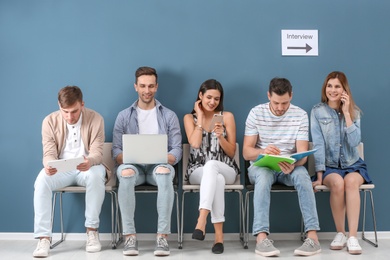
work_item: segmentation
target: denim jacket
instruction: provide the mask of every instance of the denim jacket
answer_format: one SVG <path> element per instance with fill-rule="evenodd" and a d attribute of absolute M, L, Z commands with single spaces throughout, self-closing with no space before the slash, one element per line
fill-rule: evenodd
<path fill-rule="evenodd" d="M 159 134 L 168 134 L 168 153 L 173 155 L 176 159 L 174 164 L 180 161 L 182 157 L 182 139 L 179 121 L 177 115 L 171 110 L 165 107 L 157 100 L 155 100 L 157 109 L 157 113 L 158 127 Z M 112 155 L 114 160 L 122 151 L 122 134 L 138 134 L 139 132 L 137 108 L 138 100 L 129 107 L 121 111 L 118 115 L 115 122 L 113 134 L 113 142 Z"/>
<path fill-rule="evenodd" d="M 325 103 L 319 103 L 312 108 L 311 115 L 311 132 L 313 144 L 315 149 L 319 149 L 314 153 L 315 161 L 315 168 L 316 172 L 321 171 L 325 171 L 325 167 L 340 168 L 338 167 L 345 168 L 353 164 L 359 159 L 359 155 L 357 147 L 361 141 L 360 120 L 360 116 L 358 112 L 352 125 L 347 128 L 343 114 L 339 115 L 335 110 L 330 107 Z"/>

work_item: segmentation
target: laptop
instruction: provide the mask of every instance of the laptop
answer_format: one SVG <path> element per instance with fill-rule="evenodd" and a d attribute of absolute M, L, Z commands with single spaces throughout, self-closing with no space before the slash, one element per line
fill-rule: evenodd
<path fill-rule="evenodd" d="M 147 164 L 168 163 L 168 142 L 167 135 L 153 134 L 122 134 L 123 154 L 123 163 L 128 164 Z"/>

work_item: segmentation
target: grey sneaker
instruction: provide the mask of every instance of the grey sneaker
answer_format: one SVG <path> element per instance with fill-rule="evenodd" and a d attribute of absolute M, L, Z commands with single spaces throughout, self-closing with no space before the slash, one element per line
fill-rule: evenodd
<path fill-rule="evenodd" d="M 166 237 L 162 236 L 158 236 L 156 241 L 156 245 L 154 253 L 155 256 L 166 256 L 170 255 L 170 252 L 168 243 L 166 239 Z"/>
<path fill-rule="evenodd" d="M 310 238 L 306 238 L 304 242 L 301 247 L 297 248 L 294 252 L 295 255 L 308 256 L 310 256 L 321 252 L 321 248 L 319 243 L 315 242 L 314 240 Z"/>
<path fill-rule="evenodd" d="M 136 236 L 130 235 L 126 240 L 124 244 L 123 255 L 130 256 L 135 256 L 139 254 L 138 247 L 138 242 L 136 238 Z"/>
<path fill-rule="evenodd" d="M 256 244 L 256 247 L 255 252 L 260 255 L 263 256 L 267 257 L 270 256 L 278 256 L 280 253 L 280 251 L 276 248 L 273 246 L 273 241 L 267 238 L 266 238 L 260 242 Z"/>

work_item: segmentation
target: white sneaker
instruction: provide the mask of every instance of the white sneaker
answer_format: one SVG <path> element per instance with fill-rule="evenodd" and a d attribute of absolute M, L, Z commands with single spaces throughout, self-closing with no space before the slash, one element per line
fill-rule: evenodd
<path fill-rule="evenodd" d="M 339 250 L 343 249 L 346 245 L 347 241 L 347 238 L 345 234 L 341 232 L 338 232 L 333 240 L 330 245 L 330 249 L 335 250 Z"/>
<path fill-rule="evenodd" d="M 91 253 L 95 252 L 99 252 L 101 249 L 101 244 L 100 244 L 98 231 L 91 231 L 87 232 L 87 238 L 86 247 L 86 251 Z"/>
<path fill-rule="evenodd" d="M 33 253 L 33 257 L 42 258 L 44 258 L 48 256 L 49 255 L 49 251 L 50 249 L 51 243 L 48 239 L 44 238 L 42 239 L 40 239 L 36 248 L 34 252 Z"/>
<path fill-rule="evenodd" d="M 360 246 L 357 238 L 352 236 L 353 237 L 349 237 L 347 241 L 347 249 L 349 253 L 354 255 L 363 253 L 362 252 L 362 248 Z"/>

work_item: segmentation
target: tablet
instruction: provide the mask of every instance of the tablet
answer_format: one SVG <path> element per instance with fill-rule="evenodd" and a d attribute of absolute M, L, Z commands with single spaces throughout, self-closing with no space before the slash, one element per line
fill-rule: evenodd
<path fill-rule="evenodd" d="M 52 167 L 57 169 L 57 172 L 66 172 L 76 170 L 78 165 L 84 162 L 84 157 L 82 156 L 80 157 L 72 158 L 48 161 L 48 166 Z"/>

